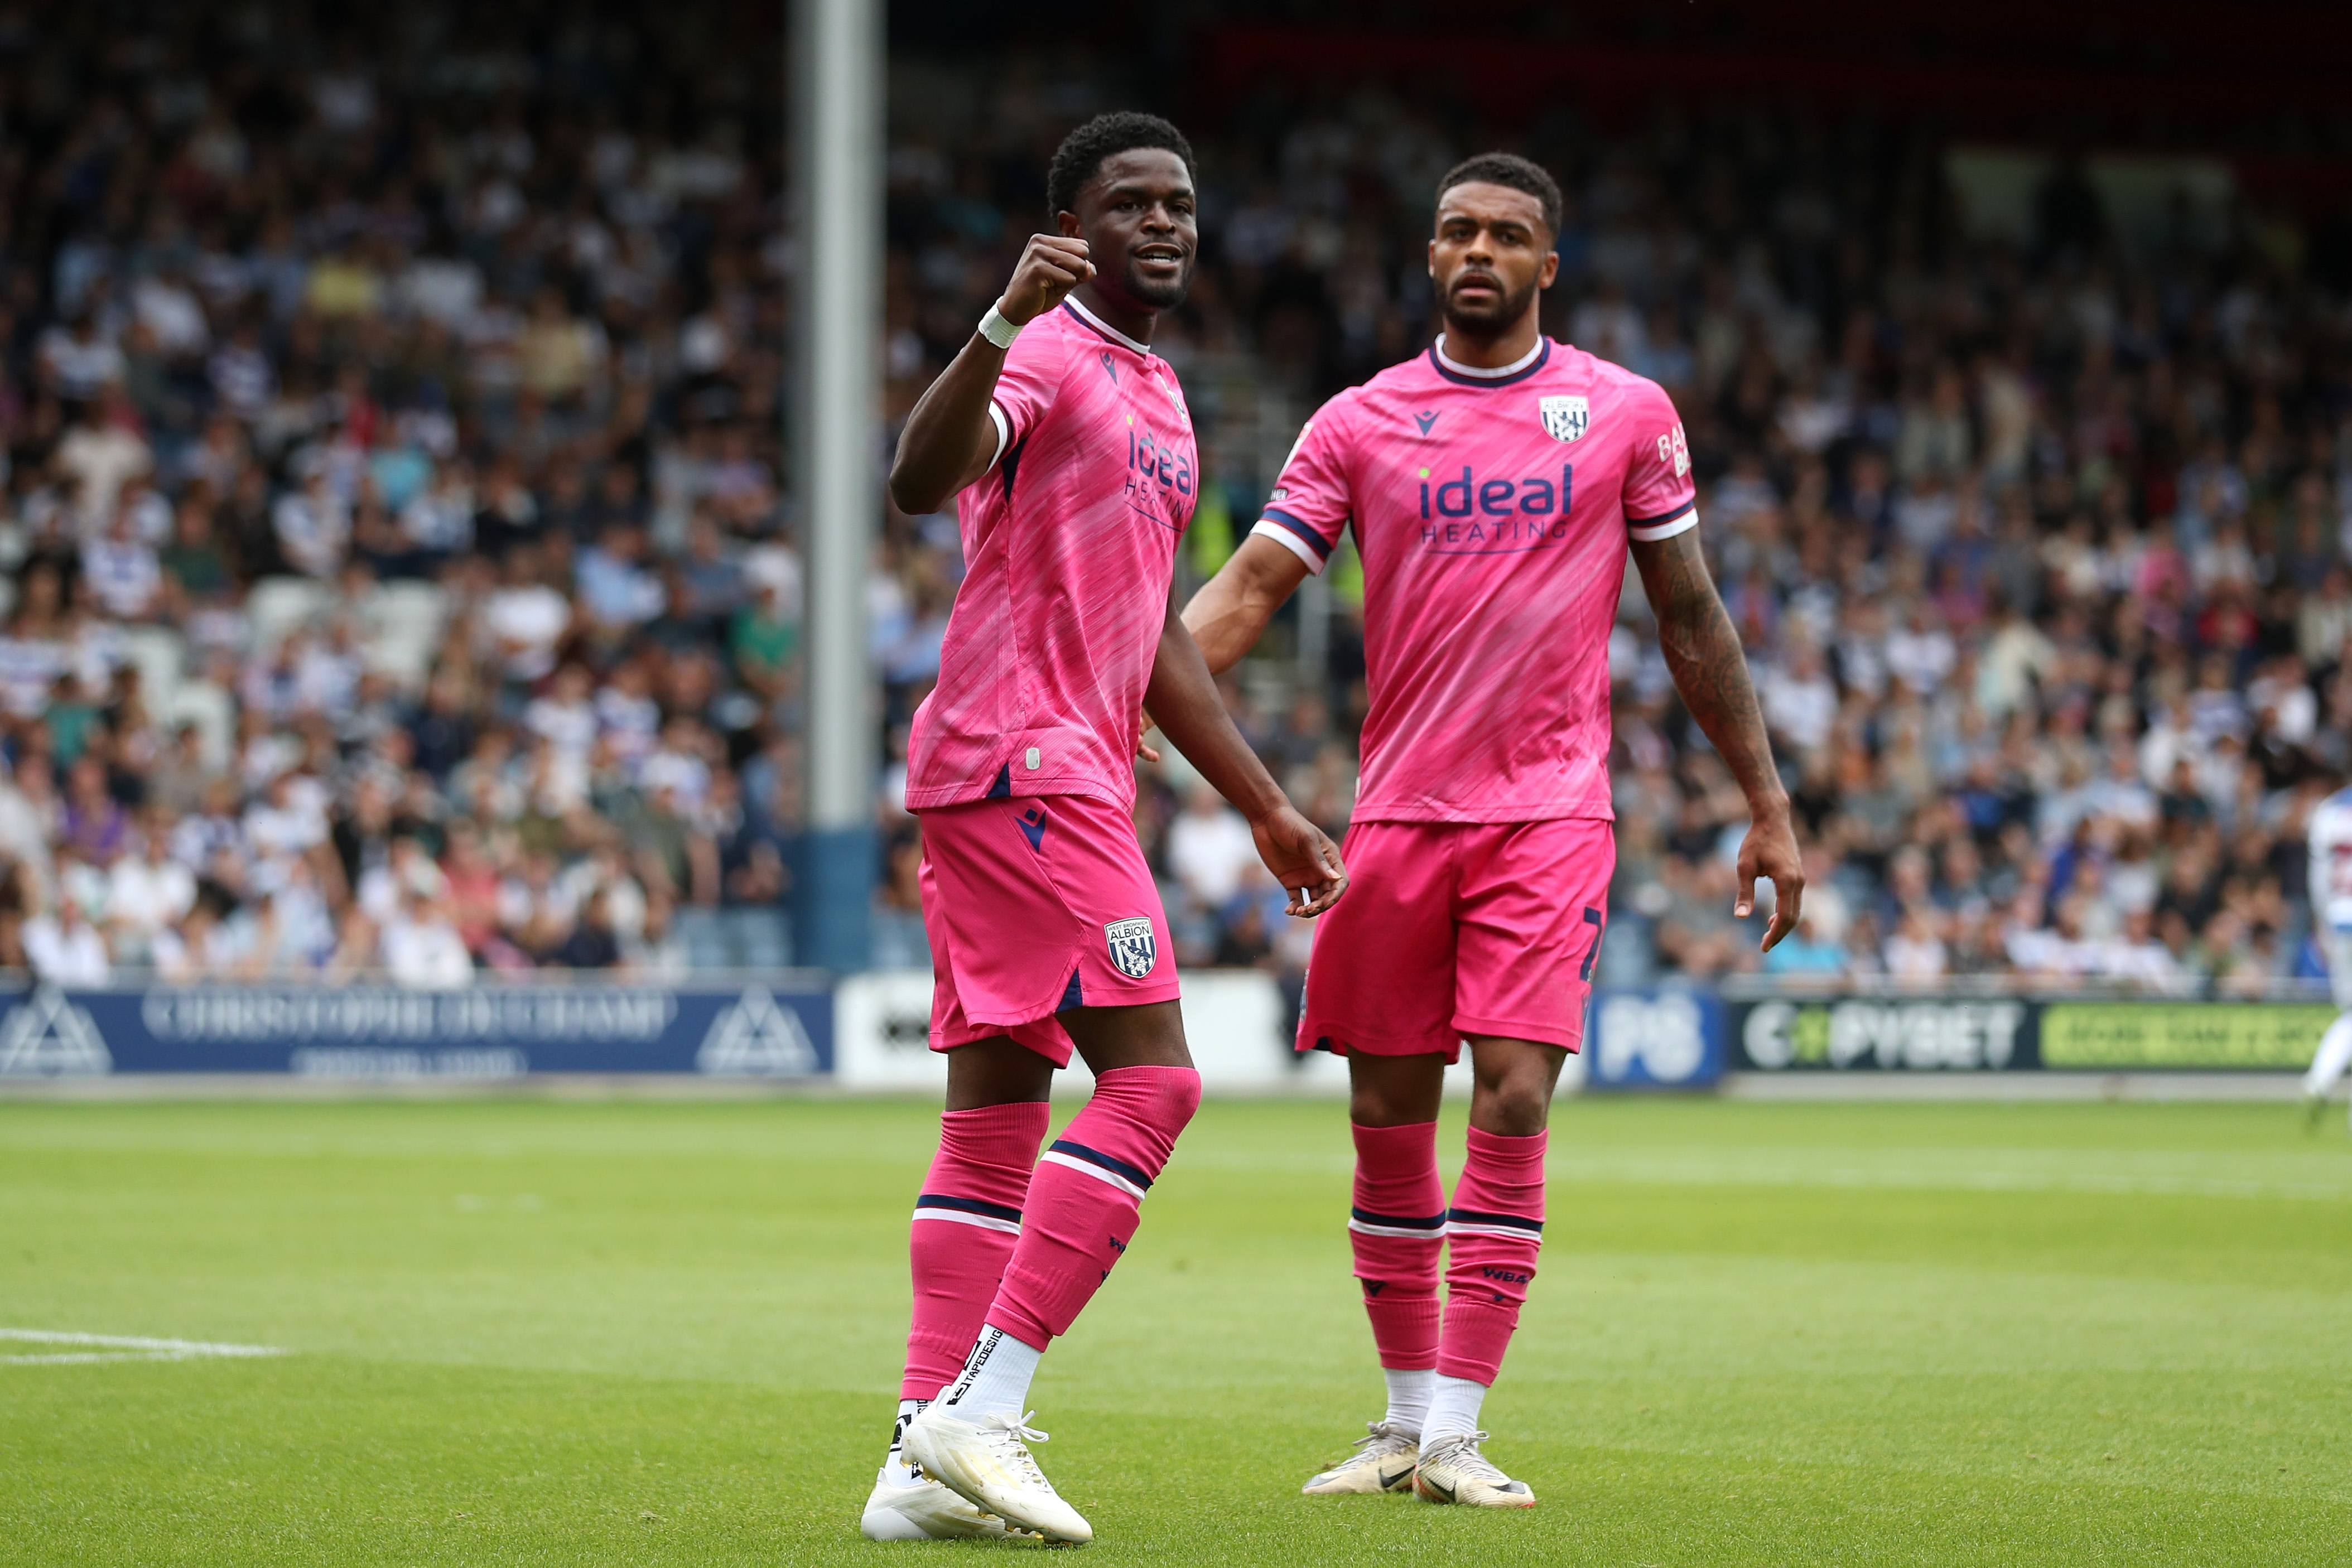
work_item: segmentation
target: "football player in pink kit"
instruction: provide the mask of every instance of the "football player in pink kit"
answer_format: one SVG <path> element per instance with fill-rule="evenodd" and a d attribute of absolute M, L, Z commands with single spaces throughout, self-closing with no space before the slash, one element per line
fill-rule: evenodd
<path fill-rule="evenodd" d="M 1549 174 L 1522 158 L 1491 153 L 1459 165 L 1441 183 L 1429 263 L 1444 327 L 1433 349 L 1324 404 L 1301 434 L 1252 536 L 1184 612 L 1213 670 L 1227 668 L 1255 643 L 1271 614 L 1352 527 L 1362 560 L 1369 691 L 1360 788 L 1346 844 L 1354 889 L 1316 935 L 1298 1044 L 1348 1056 L 1357 1160 L 1350 1239 L 1391 1403 L 1351 1458 L 1306 1483 L 1309 1494 L 1413 1488 L 1432 1501 L 1531 1507 L 1535 1494 L 1482 1457 L 1477 1420 L 1533 1278 L 1543 1223 L 1547 1107 L 1566 1054 L 1579 1047 L 1613 864 L 1608 649 L 1629 546 L 1658 618 L 1662 647 L 1686 706 L 1744 787 L 1751 810 L 1735 913 L 1747 915 L 1759 874 L 1778 890 L 1766 948 L 1796 925 L 1802 880 L 1789 810 L 1739 644 L 1702 559 L 1685 433 L 1656 384 L 1538 332 L 1538 294 L 1555 277 L 1559 195 Z M 1433 1137 L 1444 1070 L 1468 1040 L 1475 1075 L 1465 1166 L 1449 1203 L 1440 1183 Z M 1449 1252 L 1443 1312 L 1437 1295 L 1441 1246 Z"/>
<path fill-rule="evenodd" d="M 1133 827 L 1134 758 L 1146 700 L 1166 735 L 1249 820 L 1261 854 L 1303 917 L 1328 909 L 1346 886 L 1337 847 L 1289 805 L 1226 716 L 1201 655 L 1170 599 L 1174 557 L 1199 486 L 1193 432 L 1177 381 L 1148 346 L 1156 314 L 1184 298 L 1196 246 L 1192 151 L 1175 127 L 1146 115 L 1101 116 L 1070 134 L 1051 163 L 1047 198 L 1060 233 L 1033 237 L 999 303 L 908 417 L 890 476 L 893 497 L 910 514 L 934 510 L 958 491 L 966 570 L 945 636 L 939 685 L 915 716 L 907 800 L 923 823 L 923 914 L 936 967 L 931 1047 L 948 1054 L 948 1107 L 910 1231 L 914 1303 L 898 1426 L 862 1522 L 875 1539 L 1019 1534 L 1084 1542 L 1092 1529 L 1047 1483 L 1030 1454 L 1025 1398 L 1040 1354 L 1084 1307 L 1133 1238 L 1139 1207 L 1201 1096 L 1181 1026 L 1164 914 Z M 1097 1077 L 1093 1097 L 1039 1162 L 1051 1082 L 1076 1049 Z"/>

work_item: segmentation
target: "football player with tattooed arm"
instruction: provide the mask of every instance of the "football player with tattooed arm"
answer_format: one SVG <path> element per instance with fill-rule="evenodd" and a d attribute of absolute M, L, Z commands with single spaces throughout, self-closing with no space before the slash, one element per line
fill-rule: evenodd
<path fill-rule="evenodd" d="M 948 1058 L 947 1109 L 910 1230 L 914 1301 L 895 1438 L 861 1520 L 871 1539 L 1011 1536 L 1083 1543 L 1092 1527 L 1046 1480 L 1031 1453 L 1026 1395 L 1042 1354 L 1086 1306 L 1135 1237 L 1139 1208 L 1201 1098 L 1182 1026 L 1165 915 L 1132 821 L 1139 711 L 1148 699 L 1166 735 L 1250 822 L 1261 857 L 1303 918 L 1332 907 L 1348 883 L 1336 846 L 1291 806 L 1234 727 L 1171 599 L 1174 558 L 1199 490 L 1193 431 L 1176 377 L 1149 345 L 1157 314 L 1183 301 L 1197 246 L 1192 151 L 1176 127 L 1150 115 L 1104 114 L 1070 132 L 1048 169 L 1048 213 L 1057 232 L 1032 238 L 999 302 L 909 414 L 889 476 L 894 499 L 908 513 L 930 513 L 957 495 L 966 570 L 944 638 L 940 678 L 911 727 L 907 803 L 922 823 L 922 910 L 936 974 L 929 1041 Z M 1053 1075 L 1076 1052 L 1096 1074 L 1093 1097 L 1040 1158 Z"/>
<path fill-rule="evenodd" d="M 1803 880 L 1789 809 L 1741 647 L 1705 565 L 1684 429 L 1656 384 L 1538 332 L 1538 295 L 1556 277 L 1560 195 L 1549 174 L 1521 157 L 1488 153 L 1458 165 L 1440 183 L 1428 264 L 1444 329 L 1430 350 L 1325 403 L 1304 429 L 1250 538 L 1183 612 L 1213 672 L 1235 664 L 1307 573 L 1321 571 L 1347 528 L 1362 558 L 1369 695 L 1361 783 L 1345 847 L 1354 885 L 1316 935 L 1297 1045 L 1347 1056 L 1356 1166 L 1350 1241 L 1390 1402 L 1353 1455 L 1305 1484 L 1315 1494 L 1412 1489 L 1432 1502 L 1526 1508 L 1536 1495 L 1483 1457 L 1477 1419 L 1533 1278 L 1543 1221 L 1548 1105 L 1566 1054 L 1579 1048 L 1613 867 L 1608 648 L 1629 548 L 1655 612 L 1663 652 L 1685 706 L 1745 789 L 1752 821 L 1740 851 L 1735 915 L 1749 915 L 1759 877 L 1775 889 L 1767 950 L 1797 925 Z M 1444 1070 L 1468 1041 L 1475 1082 L 1464 1171 L 1449 1200 L 1440 1183 L 1434 1137 Z"/>

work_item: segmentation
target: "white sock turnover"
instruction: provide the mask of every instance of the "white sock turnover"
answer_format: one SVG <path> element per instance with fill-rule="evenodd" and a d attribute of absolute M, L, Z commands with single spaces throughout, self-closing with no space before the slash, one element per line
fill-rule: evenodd
<path fill-rule="evenodd" d="M 893 1485 L 909 1485 L 919 1479 L 918 1472 L 905 1462 L 902 1450 L 903 1437 L 907 1425 L 931 1401 L 906 1399 L 899 1401 L 885 1469 L 886 1479 Z"/>
<path fill-rule="evenodd" d="M 1384 1423 L 1417 1438 L 1425 1427 L 1436 1373 L 1430 1369 L 1393 1369 L 1382 1368 L 1389 1399 Z"/>
<path fill-rule="evenodd" d="M 1422 1446 L 1424 1452 L 1445 1438 L 1473 1437 L 1478 1430 L 1479 1409 L 1488 1386 L 1472 1380 L 1434 1374 L 1427 1416 L 1422 1429 Z"/>
<path fill-rule="evenodd" d="M 984 1325 L 961 1373 L 940 1396 L 941 1404 L 955 1408 L 965 1420 L 989 1412 L 1003 1412 L 1017 1416 L 1024 1415 L 1030 1385 L 1043 1354 L 993 1325 Z"/>

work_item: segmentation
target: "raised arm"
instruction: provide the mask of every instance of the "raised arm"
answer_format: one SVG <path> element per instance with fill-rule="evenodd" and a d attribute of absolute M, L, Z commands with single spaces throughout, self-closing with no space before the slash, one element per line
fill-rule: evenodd
<path fill-rule="evenodd" d="M 1790 801 L 1773 762 L 1767 731 L 1738 636 L 1710 578 L 1696 528 L 1660 541 L 1633 541 L 1631 550 L 1658 622 L 1661 649 L 1685 706 L 1730 768 L 1747 796 L 1752 821 L 1739 852 L 1737 915 L 1746 917 L 1753 908 L 1755 881 L 1761 875 L 1773 881 L 1776 908 L 1760 946 L 1768 951 L 1797 926 L 1805 879 L 1791 824 Z"/>
<path fill-rule="evenodd" d="M 1290 894 L 1289 915 L 1312 917 L 1332 906 L 1346 889 L 1348 878 L 1338 849 L 1321 831 L 1295 810 L 1234 727 L 1223 706 L 1198 645 L 1171 604 L 1164 623 L 1146 695 L 1147 706 L 1162 731 L 1220 793 L 1247 818 L 1262 860 Z"/>
<path fill-rule="evenodd" d="M 892 497 L 901 510 L 913 516 L 937 511 L 948 498 L 986 473 L 997 457 L 998 432 L 988 410 L 1006 351 L 976 330 L 945 371 L 922 393 L 903 428 L 887 481 Z M 1015 328 L 1056 307 L 1071 290 L 1095 275 L 1086 240 L 1038 234 L 1032 237 L 994 310 Z"/>
<path fill-rule="evenodd" d="M 1307 566 L 1298 555 L 1268 538 L 1255 534 L 1248 537 L 1213 578 L 1196 592 L 1182 612 L 1182 625 L 1191 632 L 1212 675 L 1229 670 L 1255 644 L 1270 619 L 1307 576 Z"/>

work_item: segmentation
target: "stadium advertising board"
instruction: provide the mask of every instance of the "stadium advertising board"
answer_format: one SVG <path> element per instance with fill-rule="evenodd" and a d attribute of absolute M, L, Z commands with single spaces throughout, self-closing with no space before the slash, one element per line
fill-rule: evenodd
<path fill-rule="evenodd" d="M 0 1080 L 132 1073 L 257 1072 L 354 1081 L 499 1080 L 541 1073 L 663 1073 L 773 1080 L 828 1078 L 852 1089 L 937 1091 L 944 1061 L 928 1049 L 929 974 L 855 976 L 832 988 L 817 975 L 674 985 L 488 986 L 457 991 L 258 985 L 0 992 Z M 1727 1072 L 2296 1071 L 2304 1067 L 2335 1010 L 2323 1003 L 1827 994 L 1727 998 L 1702 988 L 1600 991 L 1591 1001 L 1586 1048 L 1565 1078 L 1595 1091 L 1710 1088 Z M 1263 975 L 1211 971 L 1188 981 L 1183 1010 L 1204 1082 L 1214 1092 L 1346 1092 L 1343 1061 L 1290 1051 L 1278 993 Z"/>
<path fill-rule="evenodd" d="M 830 1074 L 834 1064 L 833 996 L 821 980 L 779 984 L 487 987 L 450 991 L 407 990 L 383 987 L 208 987 L 62 990 L 42 986 L 0 1001 L 0 1079 L 150 1072 L 247 1072 L 365 1081 L 514 1078 L 535 1072 L 699 1074 L 715 1077 L 791 1079 Z"/>
<path fill-rule="evenodd" d="M 1270 977 L 1255 971 L 1207 969 L 1184 976 L 1181 1009 L 1188 1046 L 1205 1091 L 1213 1093 L 1276 1093 L 1346 1094 L 1349 1082 L 1345 1060 L 1322 1052 L 1295 1052 L 1282 996 Z M 933 978 L 929 970 L 897 970 L 846 977 L 838 985 L 835 1080 L 842 1087 L 856 1090 L 940 1092 L 946 1082 L 946 1058 L 928 1048 Z M 1074 1057 L 1067 1070 L 1056 1076 L 1056 1093 L 1080 1093 L 1091 1081 L 1082 1060 Z M 1449 1092 L 1467 1092 L 1467 1063 L 1449 1079 Z"/>
<path fill-rule="evenodd" d="M 2033 1070 L 2084 1071 L 2280 1071 L 2303 1069 L 2336 1010 L 2327 1005 L 2293 1002 L 1859 996 L 1747 998 L 1727 1004 L 1730 1066 L 1758 1071 L 1999 1071 Z"/>
<path fill-rule="evenodd" d="M 2040 1046 L 2042 1063 L 2046 1068 L 2080 1070 L 2172 1069 L 2302 1070 L 2309 1063 L 2319 1037 L 2337 1014 L 2326 1004 L 2159 1002 L 2050 1002 L 2041 1009 Z"/>
<path fill-rule="evenodd" d="M 1650 991 L 1615 990 L 1596 994 L 1589 1014 L 1584 1086 L 1592 1091 L 1707 1088 L 1718 1082 L 1724 1071 L 1723 1002 L 1711 993 L 1676 988 Z"/>
<path fill-rule="evenodd" d="M 2019 998 L 1963 999 L 1827 997 L 1801 999 L 1775 998 L 1735 1004 L 1731 1009 L 1733 1065 L 1749 1071 L 2010 1071 L 2040 1067 L 2036 1004 Z"/>

